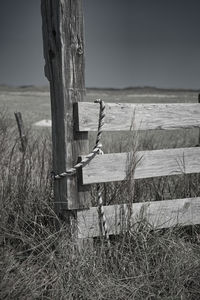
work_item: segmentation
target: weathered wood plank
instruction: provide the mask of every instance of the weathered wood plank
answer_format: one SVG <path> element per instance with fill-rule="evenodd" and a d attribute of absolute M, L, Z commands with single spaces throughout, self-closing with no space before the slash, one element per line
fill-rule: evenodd
<path fill-rule="evenodd" d="M 132 203 L 131 210 L 130 225 L 133 229 L 137 224 L 138 222 L 145 221 L 151 226 L 155 229 L 167 228 L 172 227 L 176 225 L 191 225 L 200 224 L 200 197 L 195 198 L 190 198 L 170 200 L 157 201 L 153 202 L 137 203 Z M 117 205 L 105 206 L 104 209 L 107 221 L 109 234 L 118 234 L 125 231 L 127 227 L 128 219 L 129 214 L 130 216 L 130 208 L 125 204 Z M 99 227 L 98 214 L 97 207 L 93 207 L 88 210 L 79 212 L 78 213 L 78 234 L 80 238 L 92 237 L 96 237 L 100 235 Z"/>
<path fill-rule="evenodd" d="M 138 179 L 155 177 L 173 175 L 181 174 L 200 173 L 200 147 L 194 147 L 192 148 L 185 148 L 167 149 L 147 151 L 138 151 L 133 157 L 131 153 L 118 153 L 110 154 L 98 155 L 87 165 L 82 169 L 83 175 L 83 184 L 87 184 L 116 181 L 125 180 L 126 176 L 129 176 L 128 172 L 130 169 L 130 163 L 137 162 L 134 174 L 134 178 Z"/>
<path fill-rule="evenodd" d="M 88 153 L 88 134 L 84 132 L 75 134 L 74 127 L 73 104 L 79 101 L 83 101 L 83 97 L 85 92 L 84 67 L 84 50 L 83 25 L 82 0 L 41 0 L 41 5 L 43 32 L 45 67 L 45 74 L 50 83 L 52 122 L 53 160 L 53 169 L 56 174 L 62 173 L 67 169 L 72 167 L 77 161 L 78 155 L 83 155 Z M 85 190 L 78 191 L 78 185 L 76 176 L 69 176 L 59 180 L 56 180 L 54 185 L 55 197 L 55 205 L 57 213 L 67 209 L 78 209 L 82 207 L 88 207 L 89 193 Z"/>
<path fill-rule="evenodd" d="M 125 103 L 121 104 L 111 103 L 106 103 L 106 113 L 104 129 L 106 131 L 128 131 L 131 127 L 133 130 L 166 129 L 170 129 L 191 128 L 200 127 L 200 105 L 197 103 L 184 103 L 162 104 L 135 104 Z M 98 124 L 98 117 L 99 109 L 98 105 L 91 103 L 84 102 L 78 104 L 78 115 L 77 130 L 82 131 L 96 131 Z"/>

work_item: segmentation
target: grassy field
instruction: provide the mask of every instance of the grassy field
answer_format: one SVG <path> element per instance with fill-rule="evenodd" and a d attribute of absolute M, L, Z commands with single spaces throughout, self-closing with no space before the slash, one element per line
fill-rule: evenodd
<path fill-rule="evenodd" d="M 86 245 L 83 251 L 78 251 L 65 223 L 60 220 L 53 210 L 53 197 L 51 191 L 51 140 L 49 130 L 42 130 L 32 126 L 37 121 L 50 118 L 49 94 L 47 88 L 14 88 L 0 87 L 0 103 L 1 107 L 0 120 L 0 212 L 1 272 L 0 299 L 23 300 L 41 299 L 60 300 L 115 300 L 160 300 L 193 300 L 200 299 L 200 284 L 199 280 L 200 266 L 200 226 L 183 228 L 177 227 L 169 230 L 155 231 L 144 220 L 134 229 L 130 229 L 125 236 L 111 237 L 111 257 L 107 255 L 107 246 L 101 241 L 96 240 L 93 249 Z M 105 204 L 167 199 L 200 196 L 200 176 L 193 174 L 188 176 L 174 176 L 170 179 L 164 178 L 137 181 L 124 184 L 116 183 L 102 185 Z M 199 92 L 191 91 L 169 91 L 150 89 L 104 90 L 91 89 L 87 91 L 87 101 L 92 101 L 97 98 L 101 98 L 106 101 L 143 102 L 197 102 Z M 139 149 L 149 149 L 195 145 L 198 140 L 198 131 L 167 132 L 165 136 L 158 132 L 139 135 Z M 123 134 L 123 138 L 110 132 L 104 139 L 103 144 L 106 152 L 127 151 L 135 146 L 136 138 L 132 133 Z M 13 111 L 21 111 L 28 131 L 28 146 L 24 155 L 21 151 Z M 93 205 L 96 205 L 95 192 L 95 187 L 91 190 L 93 198 Z M 90 135 L 90 141 L 92 147 L 94 137 Z"/>
<path fill-rule="evenodd" d="M 21 111 L 26 127 L 35 132 L 41 134 L 41 130 L 45 128 L 34 127 L 34 123 L 43 120 L 48 120 L 51 118 L 50 107 L 50 97 L 48 87 L 36 87 L 32 86 L 17 88 L 4 86 L 0 86 L 0 107 L 2 111 L 7 111 L 10 118 L 10 121 L 13 125 L 15 121 L 14 116 L 14 111 Z M 85 101 L 93 101 L 99 98 L 103 99 L 105 102 L 146 103 L 176 103 L 185 102 L 194 103 L 198 102 L 198 97 L 199 91 L 177 90 L 167 90 L 151 88 L 130 88 L 126 89 L 87 89 L 85 99 Z M 151 146 L 154 149 L 187 146 L 192 146 L 198 142 L 198 130 L 190 130 L 178 131 L 173 131 L 141 132 L 139 136 L 139 149 L 150 149 Z M 123 134 L 111 132 L 104 136 L 103 144 L 104 144 L 104 152 L 110 152 L 127 151 L 123 146 L 126 140 L 130 137 L 130 133 Z M 94 142 L 94 135 L 90 134 L 91 148 Z M 122 141 L 119 149 L 117 140 Z M 47 131 L 51 132 L 48 128 Z"/>
<path fill-rule="evenodd" d="M 5 106 L 12 115 L 16 111 L 21 111 L 24 117 L 24 120 L 30 125 L 42 119 L 50 119 L 50 100 L 49 91 L 47 87 L 19 87 L 17 88 L 4 86 L 0 86 L 0 103 L 1 107 Z M 85 99 L 85 101 L 94 101 L 95 99 L 102 98 L 105 102 L 136 103 L 158 103 L 167 102 L 171 103 L 176 102 L 185 102 L 194 103 L 198 101 L 198 91 L 176 90 L 168 90 L 145 88 L 131 88 L 127 89 L 87 89 Z"/>

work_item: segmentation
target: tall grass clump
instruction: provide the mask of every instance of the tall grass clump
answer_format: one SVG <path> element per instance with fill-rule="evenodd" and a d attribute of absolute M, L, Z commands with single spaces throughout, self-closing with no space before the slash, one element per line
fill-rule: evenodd
<path fill-rule="evenodd" d="M 129 228 L 127 234 L 111 237 L 111 256 L 107 256 L 107 246 L 97 239 L 92 249 L 89 243 L 80 251 L 76 247 L 75 241 L 70 238 L 66 224 L 62 223 L 54 212 L 50 178 L 51 164 L 51 144 L 49 135 L 35 136 L 30 132 L 28 136 L 28 145 L 25 153 L 19 152 L 19 142 L 15 125 L 7 115 L 1 114 L 0 119 L 0 199 L 1 273 L 0 299 L 27 300 L 36 299 L 69 300 L 78 299 L 89 300 L 130 299 L 143 300 L 166 299 L 195 300 L 200 298 L 200 284 L 199 280 L 200 266 L 200 250 L 199 231 L 198 227 L 176 228 L 159 231 L 153 230 L 145 221 L 141 221 L 136 228 Z M 129 202 L 140 201 L 139 196 L 145 201 L 149 195 L 158 200 L 163 197 L 163 189 L 169 192 L 163 178 L 159 185 L 154 182 L 143 182 L 141 187 L 131 180 L 127 180 L 126 184 L 107 186 L 102 185 L 104 189 L 105 203 Z M 175 189 L 170 185 L 171 197 L 184 186 L 186 194 L 192 193 L 198 195 L 198 190 L 195 191 L 191 178 L 185 178 L 173 183 L 177 185 Z M 130 177 L 134 170 L 134 164 L 127 170 Z"/>

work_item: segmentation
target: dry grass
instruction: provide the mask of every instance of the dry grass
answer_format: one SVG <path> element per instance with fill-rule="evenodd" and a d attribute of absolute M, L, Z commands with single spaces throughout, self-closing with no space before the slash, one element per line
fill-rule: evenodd
<path fill-rule="evenodd" d="M 1 252 L 1 286 L 0 298 L 14 300 L 45 299 L 60 300 L 83 299 L 87 300 L 130 299 L 142 300 L 147 299 L 195 300 L 200 298 L 200 285 L 199 281 L 200 265 L 200 251 L 199 228 L 174 228 L 170 230 L 154 231 L 143 221 L 135 230 L 129 231 L 125 236 L 112 237 L 111 244 L 111 257 L 107 256 L 106 246 L 97 240 L 93 249 L 86 247 L 80 253 L 76 248 L 68 233 L 67 227 L 59 221 L 53 210 L 53 202 L 51 196 L 51 183 L 49 175 L 51 170 L 51 150 L 49 137 L 33 138 L 30 133 L 28 147 L 25 154 L 20 153 L 16 130 L 11 126 L 7 115 L 2 114 L 0 120 L 0 160 L 1 172 L 0 176 Z M 119 203 L 126 196 L 128 201 L 144 200 L 148 197 L 159 200 L 167 194 L 173 197 L 183 195 L 199 195 L 199 176 L 173 178 L 169 185 L 163 177 L 157 181 L 143 181 L 132 186 L 128 180 L 126 184 L 103 185 L 106 203 L 114 203 L 117 196 Z"/>

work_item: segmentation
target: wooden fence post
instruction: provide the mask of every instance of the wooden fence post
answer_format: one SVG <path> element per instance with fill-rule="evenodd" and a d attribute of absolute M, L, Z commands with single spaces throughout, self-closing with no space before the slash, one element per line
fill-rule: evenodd
<path fill-rule="evenodd" d="M 77 162 L 78 156 L 83 155 L 88 153 L 88 132 L 76 133 L 74 129 L 74 104 L 83 100 L 85 92 L 84 65 L 83 19 L 82 0 L 41 0 L 41 8 L 43 33 L 44 55 L 46 63 L 45 68 L 45 74 L 50 83 L 52 123 L 53 159 L 53 171 L 58 174 L 73 166 Z M 55 206 L 56 212 L 60 214 L 67 210 L 71 214 L 77 215 L 75 210 L 90 207 L 90 194 L 87 186 L 83 188 L 78 182 L 77 176 L 73 175 L 54 181 Z"/>
<path fill-rule="evenodd" d="M 199 128 L 199 133 L 198 142 L 198 146 L 200 146 L 200 130 Z M 198 102 L 200 105 L 200 94 L 198 94 Z"/>
<path fill-rule="evenodd" d="M 21 143 L 20 151 L 23 153 L 25 153 L 27 146 L 27 139 L 26 135 L 23 121 L 22 117 L 21 112 L 14 112 L 14 113 L 16 120 L 18 128 L 20 141 Z"/>

